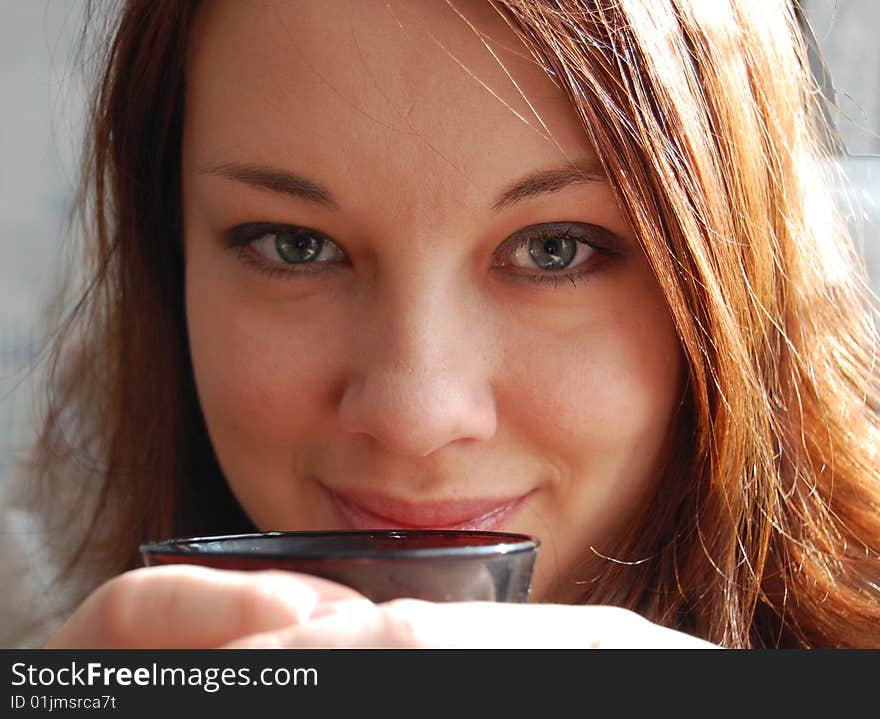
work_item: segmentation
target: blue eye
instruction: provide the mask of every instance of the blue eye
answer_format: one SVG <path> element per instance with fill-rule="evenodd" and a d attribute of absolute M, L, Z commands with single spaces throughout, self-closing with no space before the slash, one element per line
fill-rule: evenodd
<path fill-rule="evenodd" d="M 565 222 L 531 226 L 515 232 L 503 246 L 502 257 L 502 265 L 523 270 L 536 270 L 540 273 L 551 274 L 574 268 L 586 263 L 598 254 L 614 254 L 615 241 L 612 234 L 602 228 L 583 223 Z"/>
<path fill-rule="evenodd" d="M 513 253 L 514 266 L 530 269 L 535 268 L 546 271 L 556 271 L 579 265 L 588 260 L 595 250 L 586 244 L 562 235 L 543 238 L 528 239 L 523 241 Z"/>
<path fill-rule="evenodd" d="M 501 244 L 495 252 L 495 268 L 507 269 L 506 274 L 512 278 L 557 284 L 559 279 L 575 280 L 590 273 L 620 252 L 617 236 L 605 229 L 588 223 L 558 222 L 529 226 L 517 231 Z M 254 223 L 237 226 L 228 235 L 229 246 L 236 249 L 242 262 L 272 277 L 294 277 L 309 274 L 335 272 L 350 264 L 347 254 L 337 243 L 320 231 L 306 227 L 265 223 Z"/>
<path fill-rule="evenodd" d="M 527 243 L 529 256 L 539 268 L 547 270 L 557 270 L 567 268 L 576 257 L 578 250 L 578 242 L 562 236 L 545 239 L 531 240 Z"/>
<path fill-rule="evenodd" d="M 309 228 L 260 224 L 239 226 L 231 233 L 231 244 L 238 247 L 249 248 L 267 262 L 276 266 L 297 265 L 343 261 L 347 258 L 341 248 L 332 240 L 321 232 Z"/>
<path fill-rule="evenodd" d="M 313 233 L 300 231 L 286 231 L 270 235 L 267 240 L 274 236 L 274 247 L 280 257 L 286 262 L 294 264 L 312 262 L 319 257 L 325 244 L 325 239 Z"/>

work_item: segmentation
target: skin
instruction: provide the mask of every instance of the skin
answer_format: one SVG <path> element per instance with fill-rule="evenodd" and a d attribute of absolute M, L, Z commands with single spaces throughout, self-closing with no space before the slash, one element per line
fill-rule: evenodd
<path fill-rule="evenodd" d="M 611 607 L 571 606 L 599 561 L 591 546 L 607 553 L 657 486 L 682 390 L 682 358 L 663 297 L 567 100 L 525 54 L 504 22 L 483 2 L 457 2 L 467 22 L 445 3 L 334 0 L 320 3 L 217 2 L 201 4 L 189 52 L 183 156 L 187 320 L 196 382 L 210 436 L 231 489 L 258 527 L 265 530 L 339 529 L 348 526 L 331 492 L 386 497 L 415 511 L 437 500 L 518 499 L 498 529 L 535 535 L 542 541 L 529 605 L 435 604 L 404 599 L 376 606 L 348 588 L 302 574 L 228 572 L 183 566 L 145 568 L 121 575 L 95 591 L 46 646 L 708 646 L 698 640 L 651 624 L 631 612 Z M 509 238 L 524 228 L 563 222 L 590 228 L 589 241 L 601 238 L 605 253 L 580 245 L 576 266 L 551 277 Z M 274 236 L 230 247 L 236 229 L 251 222 L 311 227 L 333 240 L 332 262 L 290 266 L 278 256 Z M 333 197 L 318 198 L 266 188 L 235 168 L 258 166 L 306 178 Z M 558 169 L 551 190 L 498 200 L 525 178 Z M 578 182 L 558 182 L 579 166 Z"/>
<path fill-rule="evenodd" d="M 536 601 L 574 601 L 595 547 L 606 552 L 641 503 L 654 491 L 672 419 L 681 394 L 679 345 L 661 293 L 605 181 L 579 182 L 493 210 L 498 197 L 519 180 L 540 171 L 597 161 L 567 101 L 523 51 L 500 17 L 483 3 L 461 3 L 467 19 L 489 42 L 546 127 L 463 19 L 444 3 L 339 2 L 322 3 L 206 3 L 198 19 L 190 54 L 183 154 L 187 318 L 195 376 L 209 432 L 230 487 L 258 527 L 267 530 L 333 529 L 347 526 L 325 491 L 364 492 L 415 504 L 441 500 L 526 497 L 501 529 L 539 536 L 542 542 L 532 595 Z M 579 268 L 591 271 L 572 283 L 536 267 L 503 267 L 496 254 L 514 232 L 537 224 L 563 221 L 593 224 L 614 234 L 614 255 L 595 252 Z M 283 264 L 271 237 L 256 250 L 229 249 L 229 232 L 256 221 L 320 229 L 345 252 L 345 260 L 297 267 Z M 332 192 L 335 207 L 251 185 L 216 169 L 234 164 L 271 167 L 307 178 Z M 255 260 L 276 269 L 273 277 L 253 268 Z"/>

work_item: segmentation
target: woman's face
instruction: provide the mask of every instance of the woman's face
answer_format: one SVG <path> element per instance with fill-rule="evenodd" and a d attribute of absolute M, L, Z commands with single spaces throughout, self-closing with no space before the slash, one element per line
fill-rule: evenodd
<path fill-rule="evenodd" d="M 187 318 L 196 382 L 210 436 L 230 487 L 257 526 L 265 530 L 407 527 L 453 527 L 529 533 L 542 540 L 532 597 L 544 601 L 574 600 L 596 550 L 606 553 L 656 487 L 681 389 L 682 363 L 677 338 L 656 280 L 629 229 L 570 105 L 487 3 L 448 3 L 334 0 L 325 2 L 203 2 L 190 47 L 183 153 Z"/>

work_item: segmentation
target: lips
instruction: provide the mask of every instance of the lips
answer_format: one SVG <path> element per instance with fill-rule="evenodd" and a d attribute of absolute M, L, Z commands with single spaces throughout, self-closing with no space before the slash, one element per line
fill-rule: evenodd
<path fill-rule="evenodd" d="M 337 512 L 352 529 L 446 529 L 488 531 L 498 531 L 519 507 L 525 497 L 481 499 L 448 500 L 425 502 L 414 502 L 377 494 L 348 490 L 334 490 L 324 487 Z"/>

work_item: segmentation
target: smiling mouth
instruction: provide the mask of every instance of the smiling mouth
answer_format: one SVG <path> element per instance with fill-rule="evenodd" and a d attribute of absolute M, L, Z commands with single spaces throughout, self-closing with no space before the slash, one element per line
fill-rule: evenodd
<path fill-rule="evenodd" d="M 518 509 L 528 495 L 509 498 L 450 500 L 423 502 L 414 502 L 361 491 L 332 490 L 322 485 L 337 513 L 351 529 L 367 530 L 410 529 L 431 529 L 489 531 L 499 531 Z"/>

